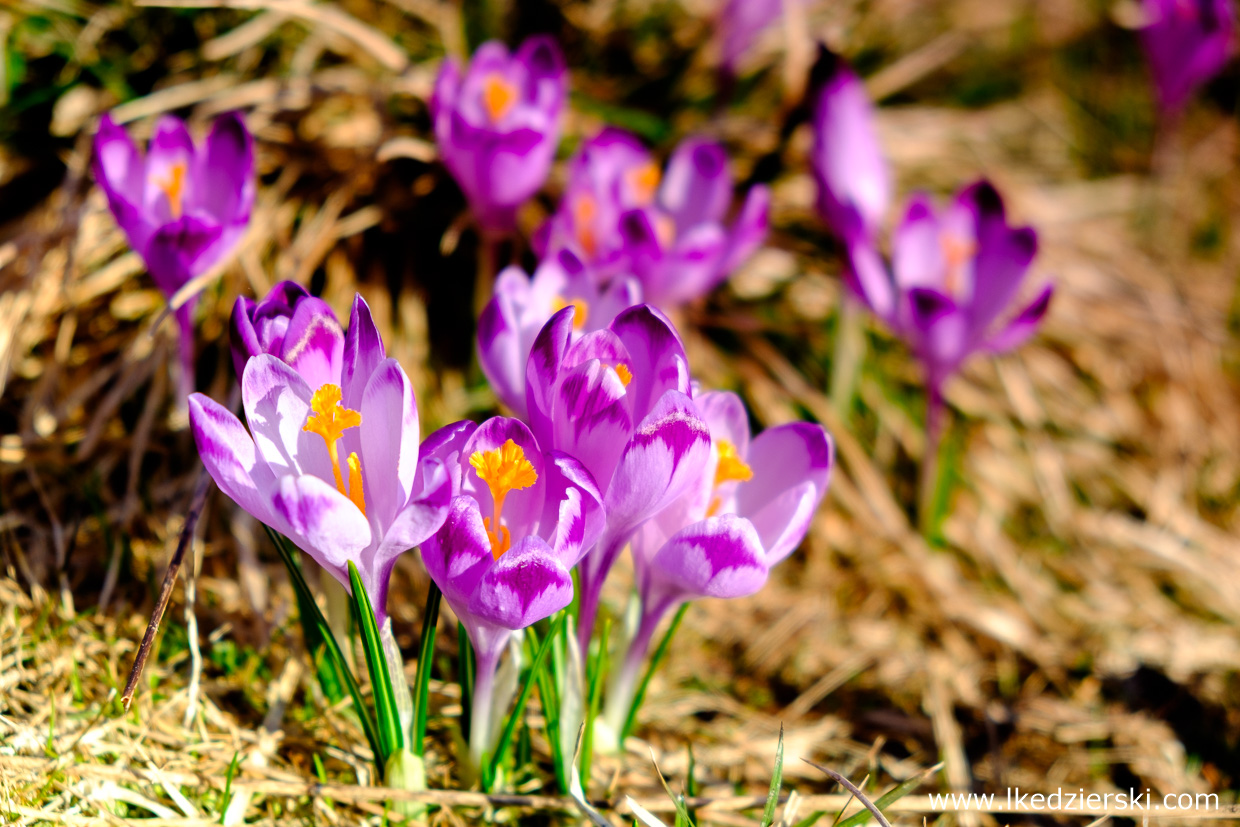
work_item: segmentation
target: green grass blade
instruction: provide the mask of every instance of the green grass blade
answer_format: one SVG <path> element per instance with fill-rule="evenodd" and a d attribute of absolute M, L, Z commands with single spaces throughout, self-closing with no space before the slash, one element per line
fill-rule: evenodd
<path fill-rule="evenodd" d="M 424 753 L 424 743 L 427 726 L 429 683 L 442 592 L 432 580 L 429 588 L 424 613 L 424 617 L 414 689 L 414 698 L 415 710 L 411 749 L 415 756 L 422 757 Z"/>
<path fill-rule="evenodd" d="M 458 680 L 460 685 L 462 710 L 461 717 L 461 734 L 467 744 L 470 737 L 471 725 L 475 662 L 470 641 L 464 625 L 458 622 Z"/>
<path fill-rule="evenodd" d="M 631 730 L 638 712 L 644 700 L 650 680 L 666 655 L 671 640 L 682 621 L 688 607 L 689 603 L 682 603 L 673 619 L 671 624 L 655 651 L 639 685 L 632 702 L 619 736 L 619 743 L 623 744 Z"/>
<path fill-rule="evenodd" d="M 515 706 L 506 723 L 489 764 L 489 779 L 495 779 L 500 765 L 510 745 L 518 723 L 522 718 L 537 675 L 542 671 L 551 649 L 552 642 L 563 630 L 567 621 L 567 615 L 562 614 L 542 641 L 530 670 L 517 698 Z"/>
<path fill-rule="evenodd" d="M 775 764 L 761 823 L 762 827 L 770 827 L 774 823 L 775 813 L 778 804 L 782 781 L 782 775 L 784 755 L 784 732 L 781 724 L 777 746 Z"/>
<path fill-rule="evenodd" d="M 603 686 L 606 680 L 608 651 L 610 636 L 611 619 L 607 618 L 604 622 L 599 640 L 598 650 L 588 671 L 588 691 L 581 759 L 581 772 L 582 782 L 588 792 L 593 752 L 594 725 L 600 706 Z"/>
<path fill-rule="evenodd" d="M 371 682 L 375 705 L 378 735 L 383 749 L 382 762 L 385 767 L 389 758 L 398 750 L 404 748 L 405 743 L 388 667 L 372 606 L 355 564 L 348 560 L 348 568 L 353 599 L 354 619 L 361 636 Z"/>
<path fill-rule="evenodd" d="M 263 525 L 285 564 L 298 597 L 299 609 L 302 613 L 303 628 L 313 627 L 326 661 L 330 663 L 337 677 L 341 680 L 353 702 L 354 710 L 361 724 L 369 745 L 376 760 L 376 766 L 381 776 L 384 766 L 378 760 L 381 753 L 377 730 L 374 719 L 365 703 L 355 677 L 349 669 L 343 655 L 302 574 L 299 564 L 280 534 Z M 310 622 L 306 622 L 306 617 L 312 618 Z"/>

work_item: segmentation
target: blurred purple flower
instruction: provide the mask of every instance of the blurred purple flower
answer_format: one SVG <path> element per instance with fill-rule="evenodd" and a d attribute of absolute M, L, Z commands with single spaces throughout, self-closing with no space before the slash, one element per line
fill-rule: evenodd
<path fill-rule="evenodd" d="M 501 272 L 496 280 L 493 297 L 480 316 L 478 327 L 478 349 L 480 364 L 498 399 L 522 419 L 526 418 L 526 364 L 535 338 L 554 313 L 569 305 L 574 307 L 573 326 L 576 336 L 607 326 L 622 310 L 641 302 L 640 285 L 631 277 L 615 278 L 604 289 L 571 251 L 565 249 L 540 264 L 531 279 L 518 267 L 510 267 Z"/>
<path fill-rule="evenodd" d="M 597 539 L 604 526 L 602 498 L 588 472 L 576 459 L 557 451 L 544 452 L 526 425 L 515 419 L 496 417 L 479 426 L 461 422 L 429 438 L 423 449 L 453 467 L 450 472 L 460 489 L 441 528 L 421 546 L 425 567 L 466 630 L 475 651 L 476 665 L 470 736 L 471 757 L 477 766 L 485 752 L 494 748 L 507 699 L 492 697 L 498 661 L 514 633 L 567 607 L 574 597 L 571 570 Z"/>
<path fill-rule="evenodd" d="M 544 185 L 558 144 L 561 118 L 567 95 L 567 68 L 557 43 L 549 36 L 529 37 L 512 56 L 498 40 L 481 45 L 464 71 L 454 58 L 446 59 L 437 78 L 430 108 L 441 158 L 465 194 L 479 224 L 485 231 L 506 232 L 514 227 L 517 208 Z"/>
<path fill-rule="evenodd" d="M 607 702 L 608 721 L 616 732 L 629 712 L 633 690 L 654 631 L 669 610 L 689 600 L 705 597 L 733 598 L 753 594 L 766 582 L 768 569 L 789 555 L 802 541 L 827 488 L 833 453 L 832 441 L 821 425 L 799 422 L 770 428 L 751 441 L 748 413 L 739 397 L 726 391 L 699 394 L 694 401 L 709 428 L 711 443 L 706 466 L 679 498 L 637 530 L 631 542 L 641 612 L 638 627 L 622 664 L 613 674 Z"/>
<path fill-rule="evenodd" d="M 282 281 L 274 286 L 265 298 L 257 302 L 241 295 L 235 301 L 230 327 L 232 356 L 237 378 L 243 377 L 247 360 L 261 353 L 268 353 L 287 363 L 314 389 L 329 383 L 340 385 L 344 343 L 344 332 L 332 309 L 322 300 L 312 296 L 301 286 L 291 281 Z"/>
<path fill-rule="evenodd" d="M 783 0 L 725 0 L 716 19 L 716 27 L 720 38 L 722 67 L 729 75 L 736 76 L 742 59 L 761 33 L 780 18 L 783 10 Z"/>
<path fill-rule="evenodd" d="M 815 70 L 812 121 L 814 139 L 811 160 L 818 191 L 818 210 L 829 228 L 847 245 L 868 238 L 875 239 L 890 205 L 892 185 L 888 168 L 875 129 L 873 107 L 860 80 L 845 61 L 822 46 Z"/>
<path fill-rule="evenodd" d="M 221 490 L 257 519 L 286 536 L 349 589 L 348 561 L 356 564 L 381 627 L 386 623 L 386 599 L 391 571 L 399 554 L 421 543 L 442 525 L 452 494 L 452 479 L 439 457 L 419 457 L 419 421 L 412 386 L 396 359 L 387 358 L 367 304 L 357 295 L 343 349 L 338 384 L 330 381 L 314 389 L 294 366 L 267 352 L 248 359 L 241 380 L 243 404 L 249 429 L 228 410 L 201 393 L 190 396 L 190 423 L 203 463 Z"/>
<path fill-rule="evenodd" d="M 95 136 L 93 166 L 96 179 L 105 193 L 112 214 L 162 292 L 170 298 L 187 283 L 224 258 L 239 242 L 248 224 L 256 192 L 253 141 L 239 112 L 218 116 L 202 146 L 195 145 L 184 123 L 171 115 L 159 118 L 144 157 L 126 132 L 105 113 Z M 181 336 L 182 383 L 187 394 L 193 390 L 193 311 L 196 300 L 188 300 L 175 313 Z"/>
<path fill-rule="evenodd" d="M 729 276 L 764 241 L 768 228 L 769 190 L 755 185 L 749 192 L 730 228 L 723 223 L 732 201 L 732 180 L 725 149 L 717 143 L 696 138 L 685 139 L 674 151 L 664 175 L 640 142 L 628 133 L 609 127 L 585 144 L 569 166 L 569 182 L 559 208 L 535 238 L 535 246 L 543 256 L 570 248 L 602 282 L 629 273 L 640 281 L 644 300 L 667 308 L 706 294 Z"/>
<path fill-rule="evenodd" d="M 1149 62 L 1161 109 L 1166 117 L 1177 116 L 1197 88 L 1212 79 L 1224 66 L 1230 57 L 1235 26 L 1232 0 L 1144 0 L 1144 13 L 1148 21 L 1140 31 L 1140 38 Z"/>
<path fill-rule="evenodd" d="M 574 310 L 568 307 L 556 313 L 540 332 L 530 353 L 526 373 L 528 422 L 538 442 L 578 458 L 598 484 L 606 507 L 606 529 L 596 548 L 587 555 L 579 567 L 580 605 L 578 631 L 583 644 L 589 640 L 603 580 L 635 530 L 673 501 L 698 480 L 709 456 L 710 435 L 692 400 L 687 361 L 681 341 L 668 319 L 647 304 L 624 309 L 606 328 L 579 336 L 574 331 Z"/>
<path fill-rule="evenodd" d="M 1037 249 L 1036 233 L 1029 227 L 1014 228 L 1007 224 L 1002 200 L 993 186 L 983 180 L 964 189 L 945 210 L 937 214 L 928 196 L 914 196 L 894 237 L 890 271 L 871 242 L 864 240 L 850 247 L 850 284 L 858 296 L 910 346 L 924 366 L 932 402 L 938 399 L 943 382 L 975 351 L 997 352 L 1016 347 L 1033 334 L 1048 309 L 1054 286 L 1047 284 L 1006 324 L 997 324 L 1014 299 Z"/>

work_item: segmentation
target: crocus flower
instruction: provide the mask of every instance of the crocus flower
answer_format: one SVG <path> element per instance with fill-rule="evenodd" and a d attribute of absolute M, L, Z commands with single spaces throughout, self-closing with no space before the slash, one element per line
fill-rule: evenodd
<path fill-rule="evenodd" d="M 813 147 L 811 156 L 812 168 L 817 185 L 818 210 L 826 224 L 846 245 L 876 237 L 889 207 L 892 186 L 889 172 L 875 129 L 873 108 L 863 85 L 846 62 L 822 46 L 814 72 L 815 86 L 812 92 Z"/>
<path fill-rule="evenodd" d="M 943 382 L 975 351 L 1003 352 L 1020 344 L 1034 332 L 1049 307 L 1053 286 L 1044 285 L 1031 301 L 1002 326 L 997 323 L 1014 299 L 1037 249 L 1036 234 L 1032 228 L 1008 226 L 1000 194 L 984 180 L 965 188 L 943 212 L 937 214 L 928 196 L 914 196 L 894 237 L 891 269 L 886 268 L 873 245 L 864 240 L 850 248 L 851 284 L 861 299 L 910 346 L 924 366 L 932 400 L 937 400 Z"/>
<path fill-rule="evenodd" d="M 616 278 L 602 288 L 572 251 L 565 249 L 539 264 L 532 279 L 517 266 L 506 268 L 497 278 L 492 298 L 480 316 L 478 327 L 478 352 L 481 366 L 499 400 L 521 418 L 526 418 L 526 365 L 531 348 L 538 333 L 555 312 L 569 305 L 574 306 L 573 329 L 577 335 L 606 327 L 619 312 L 641 301 L 640 285 L 630 277 Z"/>
<path fill-rule="evenodd" d="M 425 567 L 468 633 L 476 658 L 469 750 L 476 766 L 497 741 L 505 699 L 492 697 L 499 659 L 514 633 L 568 606 L 573 596 L 571 570 L 604 529 L 602 498 L 588 472 L 576 459 L 557 451 L 543 452 L 530 430 L 521 421 L 497 416 L 479 426 L 460 422 L 429 437 L 423 450 L 443 459 L 460 489 L 441 528 L 421 546 Z"/>
<path fill-rule="evenodd" d="M 538 442 L 574 456 L 587 468 L 604 495 L 607 527 L 596 548 L 587 555 L 579 568 L 580 608 L 578 629 L 583 652 L 591 634 L 603 580 L 633 532 L 683 493 L 700 477 L 709 455 L 710 435 L 692 400 L 687 361 L 682 344 L 671 323 L 654 308 L 642 304 L 623 311 L 606 328 L 580 336 L 574 335 L 574 308 L 566 308 L 556 313 L 537 336 L 527 364 L 527 419 Z"/>
<path fill-rule="evenodd" d="M 1218 74 L 1230 57 L 1235 26 L 1232 0 L 1144 0 L 1145 25 L 1140 31 L 1140 38 L 1149 62 L 1161 110 L 1169 118 L 1177 116 L 1196 89 Z"/>
<path fill-rule="evenodd" d="M 356 564 L 381 627 L 387 627 L 386 601 L 390 576 L 398 555 L 427 539 L 443 523 L 452 494 L 451 477 L 438 457 L 419 458 L 419 421 L 412 386 L 396 359 L 385 358 L 384 347 L 366 304 L 358 295 L 343 347 L 339 384 L 328 382 L 314 388 L 294 366 L 267 352 L 247 359 L 241 381 L 243 404 L 249 429 L 224 407 L 202 394 L 190 396 L 190 422 L 202 461 L 220 489 L 254 517 L 290 539 L 349 589 L 348 562 Z"/>
<path fill-rule="evenodd" d="M 230 327 L 232 354 L 236 375 L 241 378 L 248 359 L 261 353 L 268 353 L 287 363 L 314 389 L 328 383 L 340 384 L 343 358 L 344 332 L 330 306 L 321 299 L 312 296 L 302 287 L 293 281 L 282 281 L 274 286 L 265 298 L 257 302 L 240 295 L 234 305 Z"/>
<path fill-rule="evenodd" d="M 486 231 L 507 231 L 513 228 L 518 207 L 540 189 L 548 176 L 560 135 L 560 122 L 567 94 L 567 72 L 563 55 L 553 39 L 545 35 L 528 38 L 512 56 L 498 40 L 481 45 L 463 72 L 457 60 L 448 57 L 441 68 L 430 105 L 436 139 L 443 162 L 465 194 L 480 226 Z"/>
<path fill-rule="evenodd" d="M 717 286 L 763 242 L 768 228 L 769 191 L 761 185 L 750 190 L 730 228 L 723 223 L 732 201 L 732 181 L 725 149 L 717 143 L 697 138 L 686 139 L 674 152 L 664 174 L 635 136 L 610 127 L 586 143 L 570 165 L 569 182 L 559 208 L 534 240 L 537 248 L 547 253 L 569 248 L 603 281 L 629 273 L 641 283 L 644 300 L 666 308 L 699 297 Z"/>
<path fill-rule="evenodd" d="M 709 458 L 702 472 L 677 500 L 643 525 L 633 536 L 631 544 L 641 610 L 639 623 L 621 667 L 614 672 L 607 700 L 607 721 L 617 733 L 627 715 L 635 684 L 653 634 L 666 612 L 684 602 L 703 597 L 733 598 L 754 594 L 765 582 L 770 568 L 793 552 L 807 533 L 813 515 L 826 492 L 833 454 L 832 440 L 820 425 L 800 422 L 770 428 L 751 440 L 748 415 L 740 398 L 729 392 L 712 392 L 696 395 L 695 403 L 709 428 L 711 441 Z"/>
<path fill-rule="evenodd" d="M 246 231 L 255 197 L 254 152 L 252 138 L 240 113 L 230 113 L 217 117 L 203 145 L 196 146 L 183 122 L 169 115 L 158 120 L 145 157 L 137 148 L 127 133 L 105 113 L 94 140 L 94 175 L 106 194 L 110 209 L 134 250 L 142 257 L 155 283 L 168 298 L 230 253 Z M 193 390 L 193 301 L 189 300 L 174 313 L 181 333 L 182 382 L 187 394 Z"/>
<path fill-rule="evenodd" d="M 720 36 L 722 69 L 730 75 L 736 76 L 742 59 L 759 35 L 781 17 L 784 0 L 725 0 L 716 19 L 716 29 Z"/>

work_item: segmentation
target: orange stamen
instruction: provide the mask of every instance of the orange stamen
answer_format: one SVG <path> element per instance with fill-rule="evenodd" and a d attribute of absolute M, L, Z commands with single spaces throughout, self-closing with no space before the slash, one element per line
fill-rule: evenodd
<path fill-rule="evenodd" d="M 625 173 L 625 177 L 636 205 L 643 206 L 650 204 L 654 199 L 656 191 L 661 179 L 661 171 L 655 163 L 651 162 L 638 168 L 629 170 Z"/>
<path fill-rule="evenodd" d="M 182 211 L 182 201 L 183 197 L 186 171 L 186 164 L 182 162 L 177 162 L 170 167 L 167 178 L 161 181 L 156 181 L 157 186 L 163 191 L 168 201 L 171 214 L 174 219 L 180 218 Z"/>
<path fill-rule="evenodd" d="M 970 240 L 960 238 L 952 234 L 944 233 L 940 238 L 940 243 L 946 262 L 947 269 L 944 286 L 949 294 L 955 295 L 961 287 L 964 265 L 973 258 L 977 250 L 977 244 Z"/>
<path fill-rule="evenodd" d="M 355 453 L 351 453 L 347 461 L 349 469 L 349 487 L 346 489 L 339 460 L 337 443 L 344 430 L 361 425 L 361 413 L 342 406 L 342 390 L 338 385 L 327 383 L 314 392 L 311 402 L 311 411 L 303 428 L 305 432 L 316 433 L 324 439 L 331 461 L 337 490 L 347 496 L 365 515 L 365 505 L 362 484 L 360 461 Z"/>
<path fill-rule="evenodd" d="M 566 300 L 559 296 L 555 296 L 552 300 L 553 312 L 558 312 L 571 304 L 575 309 L 573 316 L 573 328 L 580 331 L 585 325 L 588 317 L 589 307 L 587 302 L 583 299 L 577 298 L 570 300 Z"/>
<path fill-rule="evenodd" d="M 716 442 L 718 453 L 718 458 L 714 480 L 714 489 L 728 482 L 744 482 L 752 479 L 753 473 L 750 467 L 737 456 L 736 447 L 730 442 L 723 439 Z M 707 511 L 707 516 L 714 516 L 722 505 L 720 496 L 714 496 Z"/>
<path fill-rule="evenodd" d="M 488 451 L 475 451 L 469 459 L 480 480 L 487 484 L 493 500 L 493 516 L 483 519 L 494 559 L 498 558 L 511 547 L 511 537 L 507 528 L 501 525 L 502 510 L 505 498 L 509 492 L 530 487 L 537 481 L 537 474 L 532 464 L 527 460 L 521 447 L 510 439 L 498 448 Z"/>
<path fill-rule="evenodd" d="M 616 365 L 612 366 L 623 386 L 627 388 L 633 379 L 633 375 L 627 366 L 622 363 L 617 363 Z"/>
<path fill-rule="evenodd" d="M 597 243 L 592 224 L 597 212 L 597 204 L 592 196 L 583 193 L 575 198 L 571 206 L 572 223 L 583 250 L 587 255 L 592 257 L 596 253 Z"/>
<path fill-rule="evenodd" d="M 510 111 L 517 101 L 517 90 L 515 86 L 502 76 L 496 73 L 491 73 L 484 79 L 482 97 L 483 103 L 492 122 L 498 122 Z"/>

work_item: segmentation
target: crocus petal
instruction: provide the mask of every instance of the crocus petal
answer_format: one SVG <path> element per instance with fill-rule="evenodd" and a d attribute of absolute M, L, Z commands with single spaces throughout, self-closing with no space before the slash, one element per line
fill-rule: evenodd
<path fill-rule="evenodd" d="M 469 603 L 468 613 L 484 621 L 506 629 L 520 630 L 559 611 L 572 603 L 573 583 L 569 571 L 540 537 L 524 537 L 485 571 Z"/>
<path fill-rule="evenodd" d="M 627 390 L 635 417 L 640 417 L 652 410 L 668 389 L 688 394 L 690 381 L 687 357 L 679 337 L 670 321 L 654 307 L 643 304 L 625 310 L 616 317 L 610 328 L 622 342 L 630 355 L 633 376 Z"/>
<path fill-rule="evenodd" d="M 545 487 L 543 453 L 529 428 L 521 420 L 505 417 L 493 417 L 480 425 L 470 437 L 461 453 L 463 463 L 469 463 L 474 454 L 490 452 L 500 448 L 510 440 L 519 447 L 536 474 L 536 481 L 527 488 L 510 490 L 507 494 L 502 517 L 504 526 L 508 528 L 514 543 L 517 538 L 537 532 L 538 520 L 542 512 Z M 463 468 L 461 490 L 478 501 L 486 514 L 491 512 L 492 496 L 486 483 L 481 480 L 476 469 L 472 467 Z"/>
<path fill-rule="evenodd" d="M 155 225 L 161 225 L 175 219 L 164 187 L 176 174 L 188 178 L 191 172 L 191 163 L 195 153 L 193 141 L 183 121 L 171 115 L 163 115 L 156 123 L 147 151 L 143 199 L 143 209 Z M 176 167 L 180 168 L 180 173 L 173 173 Z"/>
<path fill-rule="evenodd" d="M 591 360 L 566 372 L 559 383 L 554 416 L 554 435 L 552 444 L 581 460 L 596 479 L 609 480 L 625 443 L 629 438 L 633 423 L 626 396 L 626 388 L 613 369 L 601 361 Z"/>
<path fill-rule="evenodd" d="M 553 554 L 566 567 L 571 569 L 596 542 L 603 532 L 606 522 L 602 496 L 589 472 L 576 458 L 558 451 L 548 453 L 548 462 L 544 465 L 545 481 L 544 509 L 540 524 L 543 529 L 543 538 L 550 543 Z M 549 537 L 545 527 L 554 527 L 554 535 Z"/>
<path fill-rule="evenodd" d="M 764 242 L 768 233 L 771 194 L 767 186 L 757 185 L 750 189 L 734 222 L 728 233 L 728 245 L 720 268 L 724 278 L 744 263 Z"/>
<path fill-rule="evenodd" d="M 202 462 L 220 490 L 258 520 L 279 529 L 282 525 L 274 521 L 270 505 L 271 496 L 277 488 L 276 479 L 267 465 L 257 454 L 253 440 L 238 418 L 220 404 L 202 394 L 196 393 L 189 397 L 189 412 L 191 427 Z"/>
<path fill-rule="evenodd" d="M 973 282 L 968 311 L 970 322 L 979 338 L 1012 301 L 1037 250 L 1036 234 L 1029 228 L 1012 228 L 1007 225 L 1002 200 L 992 185 L 984 180 L 970 186 L 960 193 L 956 201 L 973 216 L 977 249 L 973 262 Z"/>
<path fill-rule="evenodd" d="M 143 207 L 145 180 L 145 164 L 141 155 L 126 131 L 114 122 L 109 113 L 102 117 L 94 142 L 93 168 L 96 179 L 103 190 L 118 224 L 126 234 L 135 250 L 143 248 L 154 228 L 145 217 Z"/>
<path fill-rule="evenodd" d="M 245 224 L 249 220 L 256 192 L 253 139 L 240 113 L 230 112 L 217 117 L 206 139 L 203 151 L 197 156 L 198 168 L 194 171 L 198 179 L 191 195 L 193 200 L 188 206 L 202 210 L 220 224 Z"/>
<path fill-rule="evenodd" d="M 342 386 L 344 407 L 356 410 L 360 407 L 362 394 L 373 372 L 386 357 L 384 345 L 372 318 L 369 306 L 359 293 L 354 300 L 343 353 Z"/>
<path fill-rule="evenodd" d="M 250 317 L 256 305 L 254 301 L 243 296 L 237 296 L 230 319 L 230 335 L 235 373 L 239 379 L 242 374 L 248 358 L 264 351 Z"/>
<path fill-rule="evenodd" d="M 783 8 L 783 0 L 727 0 L 719 15 L 717 29 L 721 35 L 722 66 L 729 74 L 737 74 L 742 59 L 760 33 L 778 20 Z"/>
<path fill-rule="evenodd" d="M 275 354 L 298 372 L 312 389 L 316 389 L 327 383 L 339 384 L 341 376 L 344 341 L 344 332 L 329 306 L 319 298 L 307 297 L 299 300 L 289 320 L 280 350 Z"/>
<path fill-rule="evenodd" d="M 891 276 L 878 251 L 868 240 L 864 239 L 848 246 L 847 267 L 845 274 L 846 282 L 855 295 L 881 319 L 893 324 L 897 306 L 896 289 Z"/>
<path fill-rule="evenodd" d="M 428 573 L 455 610 L 466 608 L 484 573 L 494 563 L 491 548 L 477 503 L 471 496 L 461 496 L 453 499 L 441 528 L 421 544 L 421 556 Z"/>
<path fill-rule="evenodd" d="M 508 267 L 497 276 L 492 298 L 479 317 L 477 339 L 479 362 L 497 398 L 520 418 L 526 418 L 525 390 L 525 370 L 529 349 L 521 347 L 521 311 L 530 299 L 530 280 L 519 267 Z"/>
<path fill-rule="evenodd" d="M 1048 284 L 1043 287 L 1036 296 L 1017 316 L 995 335 L 985 343 L 985 347 L 992 352 L 1001 352 L 1017 347 L 1033 335 L 1048 310 L 1054 290 L 1053 285 Z"/>
<path fill-rule="evenodd" d="M 336 576 L 344 584 L 348 584 L 347 562 L 357 561 L 361 551 L 371 544 L 372 536 L 370 524 L 358 508 L 332 484 L 313 476 L 286 476 L 281 478 L 272 503 L 272 511 L 286 526 L 290 539 Z"/>
<path fill-rule="evenodd" d="M 453 498 L 461 493 L 462 468 L 467 459 L 461 453 L 477 427 L 477 423 L 467 420 L 463 420 L 445 426 L 434 432 L 424 440 L 419 449 L 419 463 L 438 462 L 442 464 L 448 474 Z"/>
<path fill-rule="evenodd" d="M 526 368 L 526 397 L 529 427 L 540 443 L 552 446 L 554 435 L 554 422 L 552 417 L 555 405 L 556 378 L 573 339 L 573 318 L 576 308 L 566 307 L 553 315 L 536 337 L 528 358 Z"/>
<path fill-rule="evenodd" d="M 372 373 L 363 393 L 360 409 L 363 427 L 359 428 L 362 472 L 369 516 L 382 533 L 410 498 L 417 469 L 419 442 L 419 421 L 412 386 L 398 362 L 390 358 L 383 361 Z"/>
<path fill-rule="evenodd" d="M 657 604 L 669 599 L 685 599 L 703 597 L 735 598 L 753 594 L 765 583 L 768 573 L 762 545 L 754 526 L 736 514 L 710 518 L 689 526 L 677 533 L 655 555 L 649 568 L 648 593 L 643 596 L 646 604 Z"/>
<path fill-rule="evenodd" d="M 699 138 L 690 138 L 680 144 L 669 159 L 659 194 L 660 204 L 674 220 L 677 228 L 684 230 L 705 223 L 717 223 L 725 216 L 731 201 L 731 179 L 726 151 L 719 143 Z"/>
<path fill-rule="evenodd" d="M 326 480 L 334 479 L 327 448 L 321 436 L 304 430 L 310 411 L 311 390 L 297 373 L 284 362 L 268 354 L 261 354 L 248 360 L 242 379 L 242 395 L 248 423 L 259 453 L 277 475 L 290 474 L 297 475 L 312 474 Z"/>
<path fill-rule="evenodd" d="M 772 565 L 790 554 L 804 537 L 815 509 L 825 494 L 833 461 L 833 445 L 829 436 L 821 426 L 801 422 L 770 428 L 755 438 L 749 449 L 748 460 L 753 476 L 751 480 L 738 486 L 735 497 L 737 514 L 750 520 L 760 536 L 765 552 L 767 565 Z"/>
<path fill-rule="evenodd" d="M 894 233 L 892 248 L 892 267 L 896 281 L 902 289 L 921 287 L 941 290 L 945 288 L 947 268 L 940 225 L 930 197 L 923 193 L 918 193 L 910 198 L 904 218 Z M 962 244 L 974 243 L 974 238 L 960 239 Z"/>
<path fill-rule="evenodd" d="M 143 255 L 152 278 L 163 293 L 170 298 L 193 277 L 204 272 L 217 260 L 221 250 L 218 243 L 223 229 L 218 225 L 207 223 L 194 216 L 184 215 L 179 219 L 165 224 L 155 231 Z"/>
<path fill-rule="evenodd" d="M 1232 49 L 1235 25 L 1235 18 L 1230 0 L 1197 0 L 1185 3 L 1180 0 L 1144 0 L 1143 9 L 1148 21 L 1139 34 L 1148 60 L 1158 96 L 1158 102 L 1165 116 L 1175 117 L 1198 87 L 1212 78 L 1226 65 Z"/>

